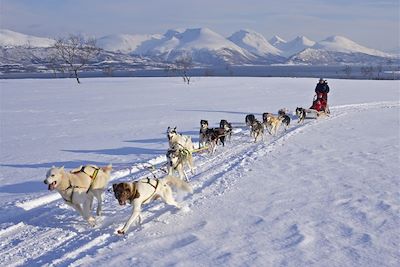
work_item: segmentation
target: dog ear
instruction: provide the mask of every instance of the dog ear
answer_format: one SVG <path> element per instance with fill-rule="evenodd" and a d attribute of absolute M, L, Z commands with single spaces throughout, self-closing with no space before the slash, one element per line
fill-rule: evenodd
<path fill-rule="evenodd" d="M 123 183 L 122 186 L 123 184 L 123 188 L 124 192 L 125 190 L 129 190 L 130 193 L 131 191 L 131 186 L 127 183 Z"/>
<path fill-rule="evenodd" d="M 118 184 L 113 184 L 112 187 L 113 191 L 117 190 L 116 189 Z"/>

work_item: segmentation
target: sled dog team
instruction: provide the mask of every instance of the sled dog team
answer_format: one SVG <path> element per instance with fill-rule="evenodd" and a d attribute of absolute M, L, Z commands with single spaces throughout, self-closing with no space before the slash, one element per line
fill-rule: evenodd
<path fill-rule="evenodd" d="M 141 222 L 141 206 L 159 198 L 163 200 L 166 204 L 181 208 L 174 198 L 171 187 L 192 193 L 193 191 L 188 178 L 184 170 L 186 164 L 194 175 L 194 167 L 192 154 L 195 149 L 191 137 L 179 134 L 175 128 L 168 127 L 167 134 L 169 148 L 166 154 L 167 158 L 167 175 L 163 178 L 145 178 L 137 181 L 112 184 L 114 195 L 120 205 L 131 204 L 133 208 L 130 217 L 123 227 L 116 232 L 122 235 L 126 233 L 133 222 Z M 100 167 L 93 165 L 86 165 L 68 172 L 62 168 L 52 167 L 47 173 L 44 183 L 48 185 L 48 190 L 56 190 L 62 197 L 66 203 L 72 207 L 91 225 L 95 226 L 95 219 L 91 214 L 94 198 L 97 200 L 97 206 L 96 215 L 100 217 L 102 210 L 103 194 L 109 182 L 112 166 Z M 285 131 L 291 122 L 286 109 L 280 109 L 277 116 L 266 112 L 262 116 L 262 122 L 258 121 L 252 113 L 245 117 L 245 124 L 250 127 L 250 135 L 256 143 L 259 138 L 263 139 L 264 127 L 272 135 L 276 135 L 279 128 L 285 124 Z M 227 120 L 221 120 L 218 128 L 209 128 L 208 120 L 200 120 L 199 149 L 208 149 L 211 154 L 215 152 L 217 146 L 220 142 L 224 146 L 226 137 L 230 142 L 232 134 L 232 126 Z M 295 112 L 299 118 L 299 124 L 305 118 L 298 107 Z M 180 178 L 174 176 L 175 170 Z"/>

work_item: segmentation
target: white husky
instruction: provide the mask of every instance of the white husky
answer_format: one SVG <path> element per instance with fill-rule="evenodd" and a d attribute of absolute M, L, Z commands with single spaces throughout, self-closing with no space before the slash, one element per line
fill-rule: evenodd
<path fill-rule="evenodd" d="M 190 169 L 192 174 L 194 174 L 194 167 L 192 153 L 186 149 L 179 146 L 180 145 L 174 144 L 172 148 L 168 149 L 166 156 L 167 157 L 168 171 L 168 175 L 173 175 L 174 171 L 177 171 L 181 179 L 185 179 L 188 183 L 189 179 L 184 170 L 185 164 L 188 165 Z"/>
<path fill-rule="evenodd" d="M 176 144 L 181 147 L 186 149 L 191 152 L 194 148 L 194 146 L 193 144 L 190 136 L 182 135 L 178 133 L 177 133 L 176 129 L 177 127 L 172 128 L 168 127 L 167 131 L 167 135 L 169 143 L 170 148 L 173 148 L 175 144 Z"/>
<path fill-rule="evenodd" d="M 167 131 L 167 135 L 169 143 L 169 149 L 167 153 L 168 167 L 168 174 L 172 176 L 173 170 L 177 170 L 182 180 L 184 175 L 187 182 L 188 178 L 184 170 L 184 164 L 186 161 L 191 170 L 192 174 L 194 174 L 194 165 L 193 160 L 192 153 L 195 148 L 190 136 L 182 135 L 176 132 L 176 127 L 172 128 L 168 127 Z"/>
<path fill-rule="evenodd" d="M 48 185 L 48 190 L 54 190 L 58 191 L 67 204 L 71 206 L 86 220 L 94 227 L 95 221 L 94 217 L 89 213 L 95 196 L 98 202 L 97 209 L 97 215 L 101 215 L 102 207 L 102 195 L 110 178 L 110 173 L 112 169 L 111 165 L 102 168 L 92 165 L 87 165 L 73 170 L 70 172 L 66 172 L 63 167 L 59 168 L 53 167 L 47 172 L 45 181 L 43 182 Z"/>

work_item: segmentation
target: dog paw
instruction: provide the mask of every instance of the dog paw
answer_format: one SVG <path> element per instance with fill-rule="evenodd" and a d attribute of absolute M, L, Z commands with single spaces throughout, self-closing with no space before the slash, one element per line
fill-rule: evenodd
<path fill-rule="evenodd" d="M 120 235 L 124 235 L 125 233 L 126 232 L 122 230 L 118 230 L 117 233 Z"/>
<path fill-rule="evenodd" d="M 185 205 L 181 207 L 179 211 L 185 213 L 187 213 L 191 211 L 190 207 L 186 205 Z"/>
<path fill-rule="evenodd" d="M 94 217 L 90 217 L 89 219 L 88 217 L 88 222 L 93 228 L 96 224 L 96 221 Z"/>

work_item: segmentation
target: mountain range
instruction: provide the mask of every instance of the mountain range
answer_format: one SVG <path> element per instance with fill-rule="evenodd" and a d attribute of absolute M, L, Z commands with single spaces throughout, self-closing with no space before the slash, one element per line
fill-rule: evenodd
<path fill-rule="evenodd" d="M 129 56 L 133 58 L 147 58 L 155 62 L 174 62 L 183 57 L 190 57 L 193 63 L 206 66 L 225 65 L 238 65 L 251 64 L 255 65 L 292 64 L 359 64 L 383 62 L 391 58 L 396 58 L 396 55 L 365 47 L 343 36 L 331 36 L 321 41 L 314 41 L 304 36 L 299 36 L 288 42 L 277 35 L 268 40 L 262 34 L 249 30 L 239 30 L 227 38 L 207 28 L 195 28 L 193 29 L 177 29 L 169 30 L 162 34 L 118 34 L 101 37 L 97 39 L 97 45 L 106 51 L 111 59 L 113 54 L 124 54 L 123 58 Z M 44 49 L 49 48 L 53 45 L 55 40 L 48 38 L 31 36 L 3 29 L 0 33 L 0 55 L 1 63 L 7 62 L 7 56 L 12 55 L 12 49 Z M 14 62 L 19 60 L 14 58 Z"/>

